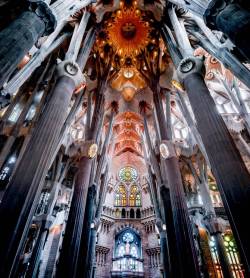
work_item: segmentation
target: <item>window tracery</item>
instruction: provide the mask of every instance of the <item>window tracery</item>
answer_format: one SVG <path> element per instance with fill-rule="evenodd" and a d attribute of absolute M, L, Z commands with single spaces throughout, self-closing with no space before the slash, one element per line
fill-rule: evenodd
<path fill-rule="evenodd" d="M 130 206 L 141 206 L 141 196 L 138 186 L 135 184 L 133 184 L 130 189 L 130 197 L 129 202 Z"/>
<path fill-rule="evenodd" d="M 115 206 L 121 206 L 140 207 L 141 205 L 141 193 L 139 189 L 138 185 L 135 184 L 131 185 L 130 190 L 127 190 L 125 185 L 124 184 L 120 184 L 115 194 Z M 128 195 L 128 199 L 127 197 Z"/>
<path fill-rule="evenodd" d="M 143 267 L 141 259 L 141 240 L 138 234 L 137 234 L 129 228 L 127 229 L 126 229 L 116 236 L 115 245 L 115 249 L 113 263 L 113 270 L 116 271 L 142 271 Z"/>
<path fill-rule="evenodd" d="M 244 277 L 243 273 L 242 266 L 240 263 L 240 261 L 236 244 L 232 234 L 228 233 L 223 235 L 224 244 L 228 258 L 233 274 L 234 277 Z M 210 243 L 209 243 L 213 260 L 214 261 L 216 270 L 218 277 L 222 277 L 223 276 L 221 267 L 214 237 L 211 237 Z"/>
<path fill-rule="evenodd" d="M 115 206 L 127 206 L 127 192 L 125 186 L 122 184 L 120 184 L 116 193 L 115 198 Z"/>
<path fill-rule="evenodd" d="M 118 175 L 120 180 L 124 182 L 129 183 L 137 180 L 138 174 L 135 168 L 128 166 L 121 168 Z"/>

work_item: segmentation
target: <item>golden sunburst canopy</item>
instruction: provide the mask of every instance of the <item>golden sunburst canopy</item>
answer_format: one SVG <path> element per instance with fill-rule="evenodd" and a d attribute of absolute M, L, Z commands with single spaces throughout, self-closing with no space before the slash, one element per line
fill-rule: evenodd
<path fill-rule="evenodd" d="M 149 23 L 142 20 L 141 11 L 134 7 L 125 9 L 123 9 L 116 11 L 113 21 L 109 23 L 107 33 L 108 31 L 108 38 L 109 42 L 115 49 L 120 56 L 128 57 L 129 56 L 137 56 L 141 51 L 141 50 L 145 48 L 148 43 L 149 39 L 149 32 L 150 30 Z"/>

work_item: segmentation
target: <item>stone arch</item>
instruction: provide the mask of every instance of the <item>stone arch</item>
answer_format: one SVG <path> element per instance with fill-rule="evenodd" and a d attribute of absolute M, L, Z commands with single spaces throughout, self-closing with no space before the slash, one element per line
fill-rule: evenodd
<path fill-rule="evenodd" d="M 133 208 L 131 208 L 130 211 L 130 218 L 135 218 L 135 212 Z"/>

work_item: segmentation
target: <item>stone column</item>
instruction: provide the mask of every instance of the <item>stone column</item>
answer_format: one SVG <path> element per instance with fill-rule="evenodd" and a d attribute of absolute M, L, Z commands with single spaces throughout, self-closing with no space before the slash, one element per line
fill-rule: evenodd
<path fill-rule="evenodd" d="M 82 236 L 81 247 L 82 251 L 84 251 L 84 256 L 80 259 L 82 259 L 82 264 L 79 264 L 78 272 L 78 276 L 76 277 L 86 277 L 90 278 L 91 276 L 91 272 L 93 257 L 95 257 L 95 254 L 93 253 L 95 249 L 96 231 L 96 227 L 93 227 L 92 224 L 94 216 L 95 211 L 96 195 L 96 186 L 97 185 L 93 184 L 89 187 L 88 191 L 88 195 L 86 204 L 86 208 L 84 220 L 85 223 Z"/>
<path fill-rule="evenodd" d="M 5 144 L 0 153 L 0 169 L 2 168 L 8 156 L 15 141 L 19 134 L 20 130 L 23 125 L 28 112 L 38 90 L 41 86 L 44 81 L 44 77 L 49 67 L 50 62 L 48 60 L 47 64 L 42 65 L 34 74 L 31 79 L 32 79 L 32 81 L 28 82 L 32 84 L 28 84 L 28 89 L 30 89 L 30 91 L 27 90 L 25 93 L 27 94 L 27 98 L 23 108 L 16 122 L 13 126 L 10 132 Z"/>
<path fill-rule="evenodd" d="M 0 258 L 2 262 L 0 266 L 0 276 L 4 277 L 10 275 L 15 274 L 19 259 L 31 222 L 42 188 L 44 179 L 50 164 L 50 159 L 48 159 L 53 151 L 54 146 L 68 113 L 68 108 L 74 88 L 80 84 L 83 80 L 82 74 L 77 64 L 65 62 L 62 64 L 61 73 L 51 94 L 51 98 L 44 110 L 38 122 L 23 156 L 6 191 L 0 207 L 0 221 L 7 224 L 0 231 Z"/>
<path fill-rule="evenodd" d="M 165 94 L 166 106 L 166 113 L 167 129 L 167 133 L 169 134 L 169 138 L 172 139 L 173 135 L 171 134 L 173 133 L 172 129 L 172 125 L 171 118 L 172 118 L 171 111 L 171 92 L 167 92 L 166 90 Z"/>
<path fill-rule="evenodd" d="M 77 271 L 78 263 L 80 263 L 83 258 L 79 258 L 81 242 L 82 234 L 84 230 L 83 224 L 84 222 L 85 208 L 89 184 L 89 180 L 91 171 L 91 167 L 93 159 L 84 153 L 79 162 L 78 170 L 74 191 L 67 223 L 62 247 L 62 251 L 60 255 L 58 270 L 56 274 L 57 277 L 77 277 Z"/>
<path fill-rule="evenodd" d="M 216 105 L 208 90 L 204 81 L 204 68 L 202 59 L 193 57 L 188 57 L 181 62 L 178 71 L 179 79 L 182 80 L 187 92 L 197 123 L 197 127 L 200 134 L 210 162 L 212 172 L 215 177 L 223 202 L 226 211 L 244 263 L 246 272 L 249 273 L 250 255 L 250 247 L 249 240 L 250 228 L 246 224 L 245 212 L 250 210 L 250 176 L 239 152 L 224 122 L 222 117 L 217 110 Z"/>
<path fill-rule="evenodd" d="M 103 95 L 103 91 L 105 87 L 105 79 L 100 85 L 98 92 L 98 96 L 96 100 L 95 109 L 95 113 L 93 114 L 91 128 L 86 136 L 86 140 L 80 147 L 80 155 L 81 157 L 79 161 L 77 177 L 76 181 L 67 224 L 61 253 L 60 257 L 58 270 L 56 274 L 57 277 L 79 277 L 78 273 L 82 263 L 81 259 L 83 259 L 82 254 L 81 241 L 83 238 L 84 229 L 85 209 L 91 173 L 91 168 L 93 160 L 97 153 L 97 146 L 95 138 L 97 137 L 99 124 L 102 119 L 102 113 L 100 112 L 103 108 L 104 100 Z"/>
<path fill-rule="evenodd" d="M 32 9 L 24 12 L 14 21 L 6 28 L 0 32 L 0 87 L 2 87 L 4 83 L 7 79 L 13 72 L 22 59 L 27 53 L 35 43 L 42 35 L 51 33 L 55 27 L 56 21 L 55 17 L 52 13 L 46 2 L 42 1 L 37 1 L 35 4 L 33 1 Z"/>
<path fill-rule="evenodd" d="M 30 278 L 32 277 L 36 277 L 38 272 L 41 254 L 48 233 L 49 227 L 51 223 L 45 219 L 44 218 L 41 222 L 39 231 L 34 248 L 32 252 L 32 254 L 29 265 L 28 270 L 26 274 L 26 277 Z"/>
<path fill-rule="evenodd" d="M 160 239 L 161 257 L 161 263 L 163 267 L 163 278 L 169 278 L 171 277 L 170 274 L 171 273 L 169 261 L 169 253 L 167 241 L 166 234 L 166 232 L 161 229 L 160 234 Z"/>
<path fill-rule="evenodd" d="M 166 175 L 168 183 L 168 188 L 165 186 L 161 186 L 161 195 L 163 203 L 167 229 L 167 234 L 169 247 L 171 270 L 173 277 L 185 277 L 187 272 L 192 277 L 200 277 L 197 258 L 194 242 L 192 230 L 187 208 L 181 174 L 180 173 L 178 158 L 177 158 L 173 144 L 169 139 L 167 132 L 165 116 L 163 111 L 162 104 L 160 97 L 160 89 L 159 84 L 155 84 L 155 90 L 153 95 L 156 113 L 157 113 L 157 119 L 159 124 L 160 136 L 162 141 L 160 145 L 160 151 L 163 163 L 165 163 Z"/>
<path fill-rule="evenodd" d="M 197 184 L 199 189 L 200 195 L 202 199 L 203 206 L 206 212 L 204 219 L 207 224 L 209 231 L 210 235 L 214 237 L 220 263 L 222 272 L 224 277 L 232 278 L 233 276 L 231 269 L 230 263 L 227 255 L 226 250 L 221 232 L 220 226 L 218 223 L 216 213 L 212 202 L 208 185 L 206 178 L 206 172 L 207 168 L 205 164 L 203 168 L 202 162 L 199 159 L 197 163 L 199 167 L 199 177 L 191 161 L 187 162 Z"/>
<path fill-rule="evenodd" d="M 231 3 L 227 4 L 228 1 L 222 1 L 214 0 L 210 1 L 209 5 L 204 14 L 204 18 L 207 24 L 210 28 L 219 30 L 228 36 L 230 40 L 234 43 L 243 56 L 250 62 L 250 50 L 249 46 L 250 44 L 250 37 L 246 35 L 250 33 L 250 12 L 242 7 L 237 3 Z"/>
<path fill-rule="evenodd" d="M 105 164 L 105 160 L 112 133 L 113 122 L 115 114 L 117 107 L 117 103 L 112 103 L 112 109 L 109 124 L 106 136 L 97 168 L 96 175 L 94 179 L 96 184 L 100 184 L 99 189 L 99 200 L 93 200 L 96 196 L 90 186 L 89 191 L 88 195 L 89 201 L 87 200 L 86 210 L 84 218 L 85 223 L 84 227 L 81 249 L 84 251 L 82 263 L 79 268 L 78 276 L 81 276 L 87 271 L 86 277 L 91 277 L 92 269 L 95 256 L 95 245 L 96 235 L 98 223 L 100 219 L 103 202 L 104 202 L 106 193 L 106 186 L 108 175 L 108 171 L 109 167 L 107 166 L 105 173 L 102 177 L 100 182 L 100 177 Z M 94 227 L 89 226 L 93 221 Z"/>

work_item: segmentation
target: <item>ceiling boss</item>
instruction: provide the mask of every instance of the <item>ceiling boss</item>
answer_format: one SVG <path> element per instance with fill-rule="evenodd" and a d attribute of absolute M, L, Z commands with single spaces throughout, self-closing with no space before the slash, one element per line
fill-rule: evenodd
<path fill-rule="evenodd" d="M 135 57 L 145 48 L 149 41 L 149 33 L 150 29 L 149 22 L 143 20 L 143 16 L 141 11 L 137 7 L 137 3 L 138 2 L 134 1 L 132 6 L 128 7 L 124 7 L 123 2 L 120 3 L 121 9 L 117 10 L 113 15 L 111 19 L 108 24 L 107 29 L 109 43 L 112 44 L 116 51 L 119 56 L 128 57 Z"/>

